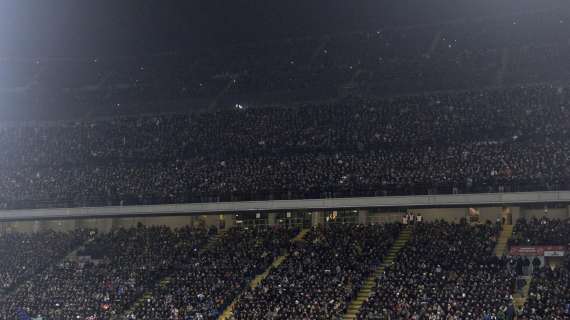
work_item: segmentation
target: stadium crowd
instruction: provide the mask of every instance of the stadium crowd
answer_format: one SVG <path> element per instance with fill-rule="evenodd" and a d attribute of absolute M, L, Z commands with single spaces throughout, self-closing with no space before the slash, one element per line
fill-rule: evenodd
<path fill-rule="evenodd" d="M 152 291 L 152 296 L 148 298 L 132 312 L 127 314 L 126 319 L 193 319 L 216 320 L 222 312 L 247 286 L 254 277 L 266 270 L 276 257 L 284 253 L 290 241 L 299 230 L 292 229 L 246 230 L 232 229 L 224 234 L 207 248 L 197 254 L 188 256 L 173 267 L 174 271 L 169 277 L 169 283 Z"/>
<path fill-rule="evenodd" d="M 334 224 L 324 227 L 314 228 L 307 234 L 302 242 L 294 243 L 290 249 L 289 256 L 284 264 L 273 270 L 260 285 L 243 293 L 234 309 L 233 320 L 259 319 L 339 319 L 345 312 L 351 300 L 355 297 L 363 282 L 381 262 L 383 257 L 398 236 L 400 228 L 400 224 L 391 224 L 371 226 Z"/>
<path fill-rule="evenodd" d="M 547 217 L 538 218 L 534 217 L 530 219 L 526 219 L 522 218 L 517 220 L 512 238 L 508 241 L 510 245 L 524 245 L 528 246 L 541 245 L 566 245 L 570 244 L 570 219 L 551 219 Z"/>
<path fill-rule="evenodd" d="M 401 27 L 252 44 L 242 44 L 190 56 L 180 53 L 122 58 L 0 59 L 0 97 L 4 104 L 53 114 L 80 115 L 82 120 L 1 124 L 0 129 L 0 209 L 253 200 L 570 189 L 570 112 L 568 12 L 543 11 L 412 27 Z M 220 235 L 202 228 L 137 227 L 100 234 L 88 229 L 67 233 L 44 231 L 33 234 L 8 233 L 0 236 L 0 319 L 83 320 L 214 320 L 238 296 L 232 320 L 275 319 L 339 319 L 366 279 L 380 263 L 402 228 L 398 223 L 372 226 L 332 224 L 310 230 L 303 242 L 289 242 L 299 230 L 279 229 L 262 230 L 232 229 Z M 404 221 L 414 230 L 413 237 L 378 280 L 372 296 L 361 309 L 357 319 L 472 320 L 513 320 L 512 296 L 517 278 L 538 260 L 526 305 L 519 320 L 570 319 L 570 260 L 558 267 L 540 266 L 540 260 L 496 258 L 492 253 L 501 226 L 492 224 L 472 225 L 441 222 L 412 223 L 407 216 Z M 544 219 L 518 220 L 510 245 L 569 245 L 570 220 Z M 283 253 L 288 258 L 254 289 L 248 289 L 248 283 Z M 139 116 L 90 119 L 91 114 L 121 115 L 133 111 Z M 191 104 L 193 113 L 181 115 Z"/>
<path fill-rule="evenodd" d="M 0 280 L 0 288 L 5 291 L 12 289 L 16 286 L 62 258 L 65 254 L 78 247 L 87 239 L 89 233 L 85 230 L 76 230 L 75 232 L 67 233 L 57 232 L 46 230 L 34 234 L 16 233 L 11 233 L 3 234 L 0 238 Z"/>
<path fill-rule="evenodd" d="M 0 132 L 0 157 L 3 161 L 0 170 L 0 202 L 6 208 L 61 206 L 140 204 L 262 199 L 372 195 L 553 190 L 569 188 L 569 146 L 565 138 L 569 132 L 570 115 L 568 89 L 542 85 L 520 88 L 434 94 L 377 100 L 348 99 L 338 103 L 290 108 L 285 107 L 241 109 L 198 114 L 139 117 L 28 127 L 5 127 Z"/>
<path fill-rule="evenodd" d="M 539 270 L 535 270 L 530 289 L 529 296 L 519 319 L 526 320 L 559 319 L 565 319 L 570 317 L 570 262 L 568 258 L 565 258 L 563 263 L 557 267 L 545 266 Z"/>
<path fill-rule="evenodd" d="M 533 268 L 533 275 L 530 287 L 528 298 L 519 319 L 526 320 L 559 319 L 566 319 L 570 317 L 570 260 L 567 255 L 558 263 L 552 264 L 548 263 L 540 267 Z M 570 242 L 570 225 L 568 219 L 554 219 L 543 217 L 542 218 L 520 219 L 517 222 L 515 230 L 513 245 L 560 245 L 567 246 Z"/>
<path fill-rule="evenodd" d="M 217 319 L 224 309 L 239 297 L 233 309 L 233 320 L 264 319 L 340 319 L 361 288 L 364 280 L 378 267 L 401 230 L 403 224 L 361 225 L 328 223 L 311 229 L 301 241 L 290 242 L 299 230 L 279 228 L 233 228 L 218 234 L 217 230 L 189 226 L 178 229 L 144 225 L 99 234 L 93 230 L 77 230 L 67 233 L 46 231 L 30 234 L 9 233 L 1 238 L 0 245 L 8 258 L 2 261 L 2 275 L 11 290 L 1 292 L 0 319 L 89 319 L 111 320 L 190 319 Z M 517 289 L 517 277 L 524 273 L 524 259 L 499 258 L 493 254 L 501 224 L 469 225 L 463 221 L 459 223 L 436 221 L 411 223 L 412 238 L 402 249 L 393 264 L 389 265 L 377 281 L 371 297 L 362 307 L 357 319 L 497 319 L 512 320 L 515 314 L 512 295 Z M 518 319 L 538 320 L 547 319 L 563 319 L 569 315 L 568 276 L 569 265 L 567 257 L 561 265 L 553 267 L 539 263 L 533 268 L 534 275 L 528 300 Z M 283 263 L 270 271 L 267 277 L 254 289 L 247 287 L 253 278 L 265 271 L 280 254 L 288 256 Z M 542 243 L 537 233 L 526 233 L 533 243 Z M 540 220 L 529 220 L 524 225 L 543 225 Z M 77 253 L 66 257 L 72 250 Z"/>
<path fill-rule="evenodd" d="M 357 319 L 371 319 L 513 319 L 515 312 L 512 300 L 516 276 L 506 268 L 507 260 L 495 257 L 493 252 L 500 227 L 489 223 L 482 225 L 472 226 L 464 223 L 456 224 L 441 221 L 414 225 L 413 238 L 399 254 L 394 264 L 388 268 L 378 280 L 372 296 L 363 306 Z"/>
<path fill-rule="evenodd" d="M 385 28 L 379 30 L 234 45 L 198 53 L 172 53 L 128 58 L 10 59 L 0 59 L 0 94 L 7 105 L 19 106 L 24 101 L 58 115 L 57 106 L 85 112 L 78 121 L 39 123 L 4 123 L 0 129 L 0 208 L 145 204 L 217 201 L 474 192 L 492 192 L 569 189 L 569 149 L 567 138 L 570 120 L 568 74 L 567 12 L 546 9 L 429 25 Z M 94 121 L 89 105 L 111 106 L 113 116 L 126 105 L 141 106 L 133 112 L 143 114 L 149 104 L 151 116 L 110 117 Z M 155 114 L 170 111 L 182 112 L 196 103 L 186 99 L 202 99 L 190 114 Z"/>
<path fill-rule="evenodd" d="M 109 234 L 100 235 L 85 245 L 81 254 L 92 256 L 87 259 L 67 259 L 63 261 L 54 259 L 49 267 L 35 274 L 12 294 L 5 297 L 0 306 L 0 319 L 13 320 L 16 314 L 23 313 L 30 317 L 48 319 L 108 319 L 119 316 L 145 292 L 153 288 L 161 278 L 171 273 L 172 268 L 188 255 L 195 254 L 197 250 L 207 243 L 209 233 L 205 230 L 186 227 L 175 231 L 165 227 L 146 227 L 141 225 L 135 228 L 114 230 Z"/>

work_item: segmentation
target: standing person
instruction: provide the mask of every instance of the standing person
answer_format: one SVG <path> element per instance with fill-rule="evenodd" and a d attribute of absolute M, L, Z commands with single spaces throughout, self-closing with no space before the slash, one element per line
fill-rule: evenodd
<path fill-rule="evenodd" d="M 541 264 L 541 262 L 539 258 L 538 257 L 534 257 L 534 259 L 532 261 L 533 268 L 533 272 L 539 268 Z"/>
<path fill-rule="evenodd" d="M 521 258 L 518 258 L 516 262 L 516 272 L 518 276 L 524 275 L 523 274 L 523 263 Z"/>
<path fill-rule="evenodd" d="M 506 319 L 509 320 L 513 320 L 515 315 L 515 310 L 514 306 L 511 302 L 507 308 L 506 313 Z"/>
<path fill-rule="evenodd" d="M 530 257 L 525 257 L 523 260 L 523 262 L 524 272 L 526 276 L 529 272 L 530 271 L 529 268 L 531 264 L 531 262 L 529 258 Z"/>

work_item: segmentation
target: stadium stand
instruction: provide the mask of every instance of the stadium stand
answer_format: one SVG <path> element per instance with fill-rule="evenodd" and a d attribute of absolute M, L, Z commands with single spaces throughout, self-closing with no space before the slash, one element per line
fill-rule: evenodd
<path fill-rule="evenodd" d="M 264 271 L 287 247 L 289 241 L 299 231 L 286 229 L 266 230 L 251 230 L 247 231 L 234 229 L 225 233 L 207 249 L 195 255 L 191 255 L 174 267 L 175 271 L 170 275 L 169 283 L 150 293 L 134 311 L 127 315 L 127 319 L 167 319 L 171 317 L 183 319 L 218 319 L 222 312 L 246 287 L 253 278 Z"/>
<path fill-rule="evenodd" d="M 570 190 L 570 73 L 569 11 L 547 9 L 438 23 L 230 45 L 189 54 L 182 52 L 154 53 L 125 57 L 0 58 L 0 100 L 15 110 L 24 110 L 33 120 L 0 124 L 0 210 L 143 205 L 264 200 Z M 570 245 L 570 219 L 536 217 L 535 211 L 510 213 L 515 226 L 501 220 L 502 208 L 489 209 L 496 221 L 478 221 L 478 208 L 463 208 L 459 218 L 433 211 L 420 223 L 408 211 L 400 224 L 395 222 L 402 208 L 376 208 L 374 224 L 347 205 L 352 217 L 343 220 L 341 212 L 298 212 L 305 231 L 287 221 L 292 212 L 272 212 L 274 221 L 255 225 L 266 213 L 251 209 L 238 224 L 238 212 L 208 212 L 236 218 L 227 230 L 217 218 L 208 227 L 182 224 L 176 228 L 149 224 L 123 228 L 110 222 L 109 233 L 89 228 L 58 232 L 47 228 L 24 234 L 13 221 L 0 221 L 0 320 L 248 320 L 258 319 L 461 320 L 570 320 L 570 263 L 567 257 L 548 263 L 536 257 L 507 257 L 509 246 Z M 568 203 L 559 203 L 561 211 L 570 214 Z"/>
<path fill-rule="evenodd" d="M 463 224 L 450 224 L 446 222 L 415 224 L 412 238 L 401 252 L 393 265 L 386 269 L 385 274 L 380 276 L 371 298 L 362 307 L 358 319 L 485 319 L 490 316 L 503 319 L 513 319 L 515 312 L 511 296 L 514 291 L 515 275 L 505 268 L 507 260 L 495 256 L 493 250 L 501 227 L 490 224 L 474 226 Z"/>
<path fill-rule="evenodd" d="M 568 12 L 546 9 L 419 26 L 389 27 L 374 31 L 346 33 L 225 46 L 223 50 L 208 50 L 188 55 L 176 52 L 137 57 L 69 58 L 35 60 L 1 59 L 0 69 L 17 76 L 0 79 L 0 95 L 15 106 L 31 105 L 56 112 L 58 107 L 72 106 L 83 113 L 80 120 L 39 123 L 10 123 L 0 129 L 0 204 L 5 208 L 61 207 L 275 199 L 550 190 L 568 190 L 568 145 L 566 137 L 569 130 L 567 36 L 564 21 L 568 21 Z M 176 114 L 169 113 L 169 101 L 174 101 Z M 196 112 L 179 114 L 196 104 Z M 102 113 L 108 117 L 91 119 L 90 115 Z M 191 99 L 206 99 L 201 104 Z"/>
<path fill-rule="evenodd" d="M 519 219 L 515 226 L 513 238 L 511 238 L 510 245 L 566 245 L 570 243 L 570 219 L 550 219 L 546 217 L 541 218 L 533 218 L 529 220 L 525 219 Z"/>
<path fill-rule="evenodd" d="M 3 276 L 5 289 L 1 294 L 0 319 L 14 319 L 15 313 L 45 319 L 159 319 L 217 319 L 232 302 L 230 319 L 289 319 L 298 317 L 312 319 L 353 319 L 347 316 L 351 302 L 357 300 L 369 279 L 376 279 L 354 319 L 411 318 L 416 319 L 513 319 L 517 312 L 514 306 L 518 289 L 517 277 L 526 273 L 524 259 L 495 256 L 494 252 L 501 226 L 490 222 L 479 224 L 416 221 L 407 227 L 407 237 L 396 250 L 390 250 L 404 228 L 401 224 L 390 223 L 381 225 L 328 224 L 313 228 L 298 241 L 290 242 L 299 230 L 276 227 L 267 229 L 232 229 L 219 233 L 212 229 L 186 227 L 176 230 L 163 227 L 138 227 L 115 230 L 107 234 L 80 229 L 66 233 L 47 231 L 30 234 L 11 233 L 2 239 L 3 250 L 14 257 L 3 262 Z M 517 319 L 546 319 L 565 318 L 568 313 L 568 258 L 555 266 L 538 263 L 528 284 L 526 302 Z M 532 219 L 519 223 L 525 225 L 524 234 L 535 244 L 545 243 L 538 230 L 554 220 Z M 266 270 L 267 275 L 256 286 L 249 288 L 250 282 Z M 279 256 L 285 257 L 279 265 L 268 268 Z M 23 265 L 28 274 L 12 268 Z"/>
<path fill-rule="evenodd" d="M 0 255 L 3 257 L 0 260 L 0 284 L 3 291 L 9 291 L 42 270 L 61 259 L 68 253 L 77 248 L 86 240 L 89 234 L 86 230 L 79 230 L 69 233 L 56 232 L 47 230 L 32 234 L 17 233 L 3 234 L 0 240 Z"/>
<path fill-rule="evenodd" d="M 526 268 L 532 270 L 531 276 L 527 279 L 525 303 L 518 319 L 566 319 L 570 313 L 570 294 L 568 290 L 570 265 L 568 257 L 564 257 L 559 263 L 551 264 L 544 263 L 537 258 L 530 259 L 525 263 L 517 263 L 518 269 Z M 512 240 L 512 245 L 534 246 L 539 245 L 560 245 L 567 246 L 570 242 L 569 224 L 567 219 L 553 219 L 546 217 L 527 219 L 518 219 L 515 229 L 515 236 Z"/>
<path fill-rule="evenodd" d="M 268 276 L 259 286 L 244 293 L 235 306 L 232 319 L 265 319 L 320 318 L 337 319 L 345 312 L 351 300 L 356 294 L 364 281 L 380 263 L 397 236 L 401 227 L 397 224 L 388 224 L 381 226 L 335 225 L 314 229 L 305 236 L 305 241 L 294 244 L 286 261 L 276 269 L 272 270 Z"/>
<path fill-rule="evenodd" d="M 530 292 L 522 313 L 519 319 L 527 319 L 531 320 L 540 319 L 566 319 L 570 313 L 570 294 L 569 290 L 570 282 L 570 265 L 567 257 L 563 264 L 555 268 L 549 266 L 545 266 L 538 270 L 535 270 L 530 287 Z"/>
<path fill-rule="evenodd" d="M 207 243 L 208 233 L 204 230 L 194 230 L 187 227 L 175 231 L 164 227 L 150 227 L 140 226 L 132 229 L 118 229 L 109 234 L 100 235 L 87 244 L 81 253 L 87 259 L 68 259 L 53 262 L 19 287 L 16 292 L 6 297 L 0 305 L 0 319 L 13 320 L 16 312 L 20 309 L 33 318 L 58 319 L 109 319 L 115 315 L 119 315 L 141 295 L 152 288 L 160 279 L 170 273 L 172 268 L 182 261 L 187 255 L 191 255 L 199 248 Z"/>
<path fill-rule="evenodd" d="M 0 142 L 0 157 L 4 160 L 0 173 L 1 203 L 7 208 L 119 205 L 216 201 L 454 193 L 555 190 L 568 190 L 568 144 L 565 138 L 569 129 L 568 90 L 549 86 L 403 97 L 378 101 L 354 99 L 340 103 L 292 108 L 268 108 L 225 111 L 186 116 L 180 115 L 117 119 L 59 126 L 3 128 Z"/>

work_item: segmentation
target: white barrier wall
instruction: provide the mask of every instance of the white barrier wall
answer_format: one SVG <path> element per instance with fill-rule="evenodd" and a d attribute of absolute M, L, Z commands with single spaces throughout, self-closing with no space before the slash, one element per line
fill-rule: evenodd
<path fill-rule="evenodd" d="M 95 228 L 103 232 L 120 227 L 132 227 L 139 223 L 147 225 L 166 225 L 174 228 L 186 225 L 200 224 L 219 227 L 222 219 L 226 228 L 232 227 L 235 223 L 235 212 L 271 213 L 267 221 L 275 223 L 275 212 L 290 210 L 312 211 L 312 225 L 318 225 L 325 222 L 325 212 L 332 210 L 359 209 L 358 223 L 380 223 L 400 221 L 404 211 L 421 213 L 425 221 L 440 219 L 455 222 L 468 217 L 469 208 L 473 207 L 480 212 L 480 221 L 495 221 L 504 217 L 512 217 L 513 224 L 521 216 L 543 216 L 544 209 L 524 209 L 525 204 L 531 204 L 535 208 L 537 203 L 542 205 L 550 203 L 570 203 L 570 191 L 562 192 L 546 192 L 420 196 L 353 198 L 237 202 L 193 204 L 84 208 L 21 210 L 8 210 L 0 211 L 0 233 L 18 230 L 22 232 L 33 232 L 45 229 L 51 229 L 63 231 L 81 227 L 86 228 Z M 555 218 L 569 218 L 570 205 L 562 208 L 549 209 L 549 216 Z M 378 208 L 403 208 L 392 212 L 387 212 Z"/>
<path fill-rule="evenodd" d="M 258 212 L 288 210 L 301 210 L 305 209 L 314 210 L 356 208 L 395 207 L 408 207 L 412 208 L 421 207 L 484 206 L 494 205 L 499 206 L 530 203 L 570 203 L 570 191 L 550 192 L 501 193 L 481 194 L 436 195 L 416 196 L 380 197 L 289 200 L 234 202 L 184 204 L 162 205 L 100 207 L 57 209 L 12 210 L 0 210 L 0 220 L 44 219 L 69 218 L 113 217 L 122 216 L 145 216 L 183 214 L 208 214 L 240 212 Z"/>

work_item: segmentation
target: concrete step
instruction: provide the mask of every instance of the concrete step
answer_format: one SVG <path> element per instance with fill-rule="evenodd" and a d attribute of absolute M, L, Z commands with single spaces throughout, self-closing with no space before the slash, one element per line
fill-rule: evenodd
<path fill-rule="evenodd" d="M 296 236 L 291 240 L 294 241 L 304 241 L 304 237 L 307 235 L 310 230 L 311 229 L 302 229 L 297 236 Z"/>

